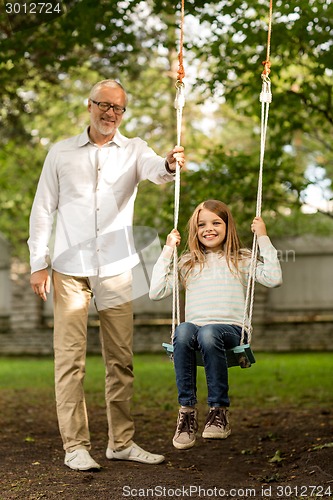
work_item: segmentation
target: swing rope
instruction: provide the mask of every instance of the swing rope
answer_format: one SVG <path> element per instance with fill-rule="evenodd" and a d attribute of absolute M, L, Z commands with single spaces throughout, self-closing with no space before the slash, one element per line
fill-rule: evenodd
<path fill-rule="evenodd" d="M 270 47 L 271 41 L 272 19 L 273 0 L 270 0 L 266 60 L 262 63 L 264 67 L 261 75 L 262 81 L 262 89 L 260 94 L 261 110 L 261 132 L 259 169 L 257 195 L 256 212 L 257 217 L 261 217 L 263 182 L 263 172 L 265 148 L 268 124 L 269 106 L 272 101 L 271 85 L 269 77 L 271 64 L 270 61 Z M 256 264 L 258 256 L 258 247 L 257 236 L 254 234 L 252 247 L 248 281 L 245 302 L 243 322 L 240 345 L 244 345 L 245 333 L 246 331 L 248 336 L 247 341 L 250 345 L 252 334 L 252 322 L 254 302 Z M 181 5 L 180 44 L 178 57 L 179 67 L 177 75 L 176 88 L 175 108 L 177 111 L 177 145 L 181 145 L 182 114 L 185 103 L 184 87 L 183 78 L 185 74 L 183 63 L 184 18 L 184 0 L 182 0 Z M 173 286 L 172 315 L 172 332 L 171 339 L 173 339 L 176 326 L 180 324 L 180 312 L 177 247 L 174 247 L 173 258 Z M 174 228 L 177 229 L 179 216 L 180 196 L 180 167 L 177 161 L 176 163 L 174 199 Z"/>
<path fill-rule="evenodd" d="M 183 51 L 184 29 L 184 0 L 182 0 L 181 7 L 180 40 L 180 44 L 178 57 L 179 65 L 176 84 L 176 96 L 174 104 L 177 114 L 177 146 L 181 146 L 182 119 L 182 115 L 185 102 L 185 87 L 183 81 L 185 74 L 183 63 Z M 171 338 L 173 338 L 176 326 L 178 326 L 180 322 L 180 306 L 179 291 L 178 268 L 178 257 L 177 248 L 175 245 L 173 253 L 173 286 L 172 309 L 172 333 Z M 174 198 L 174 228 L 177 229 L 179 217 L 180 195 L 180 167 L 178 162 L 176 162 Z"/>
<path fill-rule="evenodd" d="M 261 103 L 261 125 L 260 156 L 258 181 L 256 211 L 256 217 L 261 217 L 263 184 L 263 174 L 265 147 L 268 124 L 269 106 L 272 101 L 271 85 L 269 77 L 270 69 L 271 65 L 270 60 L 270 49 L 272 22 L 272 12 L 273 0 L 270 0 L 267 48 L 267 54 L 266 59 L 263 63 L 264 69 L 261 75 L 262 81 L 262 88 L 259 99 Z M 258 244 L 256 234 L 254 234 L 252 247 L 248 281 L 245 302 L 243 322 L 240 345 L 244 345 L 245 334 L 246 330 L 248 336 L 247 343 L 251 344 L 252 332 L 252 323 L 254 303 L 255 285 L 255 278 L 256 264 L 258 256 Z"/>

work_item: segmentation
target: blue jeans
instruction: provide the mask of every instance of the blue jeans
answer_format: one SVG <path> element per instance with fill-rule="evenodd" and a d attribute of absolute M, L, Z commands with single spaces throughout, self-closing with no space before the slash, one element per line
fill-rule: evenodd
<path fill-rule="evenodd" d="M 228 369 L 226 355 L 226 350 L 234 347 L 240 344 L 241 334 L 242 328 L 236 325 L 218 324 L 208 324 L 200 327 L 192 323 L 184 322 L 176 328 L 173 341 L 174 351 L 174 363 L 178 393 L 178 400 L 180 405 L 187 406 L 194 406 L 197 402 L 197 387 L 196 382 L 197 374 L 196 351 L 201 351 L 206 377 L 208 392 L 208 405 L 212 407 L 227 407 L 231 404 L 228 395 Z"/>

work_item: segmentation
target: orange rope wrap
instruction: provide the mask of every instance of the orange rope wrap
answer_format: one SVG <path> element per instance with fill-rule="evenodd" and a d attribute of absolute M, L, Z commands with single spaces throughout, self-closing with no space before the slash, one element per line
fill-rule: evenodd
<path fill-rule="evenodd" d="M 181 7 L 181 16 L 180 37 L 180 45 L 179 52 L 178 56 L 179 66 L 177 74 L 177 81 L 182 84 L 183 79 L 185 76 L 185 72 L 183 64 L 183 50 L 184 30 L 184 16 L 185 18 L 184 9 L 184 1 L 186 0 L 182 0 Z"/>
<path fill-rule="evenodd" d="M 272 21 L 273 0 L 270 0 L 269 15 L 268 37 L 267 40 L 267 51 L 266 60 L 261 63 L 264 65 L 264 69 L 262 73 L 262 77 L 268 77 L 270 73 L 271 64 L 270 61 L 270 51 L 271 41 Z"/>

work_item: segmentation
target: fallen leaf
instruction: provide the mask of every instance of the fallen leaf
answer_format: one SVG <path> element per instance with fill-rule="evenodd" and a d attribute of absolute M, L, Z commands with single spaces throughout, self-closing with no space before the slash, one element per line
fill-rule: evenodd
<path fill-rule="evenodd" d="M 280 450 L 278 450 L 274 453 L 276 454 L 270 459 L 269 458 L 269 463 L 279 463 L 284 460 L 281 456 L 281 454 Z"/>

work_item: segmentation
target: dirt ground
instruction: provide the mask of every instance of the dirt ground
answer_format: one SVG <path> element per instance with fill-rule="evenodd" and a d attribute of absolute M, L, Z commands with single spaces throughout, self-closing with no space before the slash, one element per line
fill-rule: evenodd
<path fill-rule="evenodd" d="M 106 422 L 104 408 L 91 406 L 89 413 L 91 425 L 92 448 L 91 455 L 104 467 L 98 472 L 80 472 L 72 471 L 63 465 L 63 454 L 53 405 L 42 401 L 29 407 L 21 401 L 26 399 L 18 391 L 15 401 L 0 398 L 0 499 L 38 500 L 45 499 L 79 500 L 84 499 L 113 500 L 141 498 L 159 499 L 200 498 L 269 499 L 333 498 L 333 410 L 321 408 L 312 409 L 284 407 L 271 410 L 247 409 L 231 411 L 232 435 L 225 441 L 204 440 L 199 436 L 196 445 L 190 450 L 181 451 L 174 449 L 171 442 L 176 415 L 174 410 L 166 411 L 161 415 L 158 409 L 134 411 L 136 426 L 136 442 L 151 451 L 164 454 L 166 459 L 163 464 L 152 466 L 129 462 L 109 461 L 105 458 L 106 432 Z M 199 422 L 202 426 L 205 416 L 201 413 Z"/>

